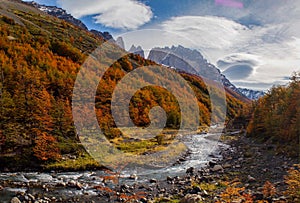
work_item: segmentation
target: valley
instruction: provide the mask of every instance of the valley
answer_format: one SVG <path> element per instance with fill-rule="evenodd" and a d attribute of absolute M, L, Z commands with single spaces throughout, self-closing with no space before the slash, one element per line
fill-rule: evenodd
<path fill-rule="evenodd" d="M 227 203 L 258 202 L 298 202 L 300 198 L 299 142 L 300 128 L 300 72 L 291 73 L 286 85 L 275 85 L 266 92 L 236 87 L 219 68 L 208 61 L 199 51 L 179 45 L 166 47 L 152 47 L 146 59 L 143 48 L 137 43 L 125 50 L 126 41 L 120 37 L 115 40 L 109 32 L 91 29 L 64 9 L 16 0 L 0 0 L 0 191 L 0 202 L 24 203 L 35 202 L 174 202 L 187 203 L 204 202 Z"/>

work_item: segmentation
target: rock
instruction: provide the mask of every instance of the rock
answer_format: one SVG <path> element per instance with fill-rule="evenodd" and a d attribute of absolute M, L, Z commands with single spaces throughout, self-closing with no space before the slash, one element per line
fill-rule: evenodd
<path fill-rule="evenodd" d="M 193 194 L 197 194 L 201 192 L 201 188 L 198 186 L 194 186 L 193 189 L 188 193 Z"/>
<path fill-rule="evenodd" d="M 257 180 L 255 178 L 249 175 L 248 176 L 248 182 L 255 182 Z"/>
<path fill-rule="evenodd" d="M 286 198 L 284 197 L 285 198 L 278 197 L 280 198 L 272 198 L 272 200 L 270 201 L 275 202 L 286 202 Z"/>
<path fill-rule="evenodd" d="M 193 174 L 194 172 L 194 167 L 191 167 L 186 170 L 186 174 Z"/>
<path fill-rule="evenodd" d="M 209 166 L 211 167 L 213 167 L 218 164 L 214 161 L 209 161 Z"/>
<path fill-rule="evenodd" d="M 72 187 L 76 187 L 76 181 L 74 180 L 70 180 L 68 183 L 69 186 Z"/>
<path fill-rule="evenodd" d="M 7 39 L 11 41 L 17 40 L 18 39 L 12 36 L 7 36 Z"/>
<path fill-rule="evenodd" d="M 236 199 L 231 201 L 233 202 L 231 203 L 241 203 L 245 201 L 242 199 Z"/>
<path fill-rule="evenodd" d="M 136 174 L 131 174 L 129 177 L 129 179 L 133 180 L 137 180 L 138 178 Z"/>
<path fill-rule="evenodd" d="M 169 176 L 167 176 L 167 181 L 173 181 L 173 178 Z"/>
<path fill-rule="evenodd" d="M 223 167 L 220 165 L 216 165 L 210 170 L 214 172 L 220 171 L 223 171 Z"/>
<path fill-rule="evenodd" d="M 143 203 L 147 203 L 148 202 L 146 198 L 143 198 L 139 200 Z"/>
<path fill-rule="evenodd" d="M 73 188 L 82 189 L 83 187 L 84 186 L 80 183 L 75 181 L 76 180 L 71 180 L 68 182 L 68 186 Z"/>
<path fill-rule="evenodd" d="M 203 190 L 203 195 L 207 197 L 208 196 L 209 196 L 208 192 L 205 190 Z"/>
<path fill-rule="evenodd" d="M 186 158 L 182 158 L 184 157 L 180 158 L 179 159 L 180 162 L 185 162 L 186 160 Z"/>
<path fill-rule="evenodd" d="M 81 183 L 77 182 L 76 183 L 76 188 L 79 190 L 83 189 L 83 185 Z"/>
<path fill-rule="evenodd" d="M 257 192 L 253 194 L 254 200 L 263 200 L 264 196 L 263 193 L 259 192 Z"/>
<path fill-rule="evenodd" d="M 202 197 L 200 195 L 194 194 L 188 194 L 180 200 L 180 203 L 197 203 L 201 201 L 202 201 Z"/>
<path fill-rule="evenodd" d="M 28 194 L 28 196 L 33 202 L 35 199 L 35 198 L 32 194 Z"/>
<path fill-rule="evenodd" d="M 227 163 L 226 162 L 223 166 L 223 168 L 231 168 L 232 167 L 231 164 Z"/>
<path fill-rule="evenodd" d="M 155 179 L 150 179 L 149 182 L 152 183 L 157 183 L 157 180 Z"/>
<path fill-rule="evenodd" d="M 58 182 L 57 185 L 59 187 L 66 187 L 67 184 L 66 183 L 62 181 L 63 182 Z"/>
<path fill-rule="evenodd" d="M 22 202 L 18 199 L 20 198 L 15 197 L 11 199 L 10 203 L 20 203 Z"/>

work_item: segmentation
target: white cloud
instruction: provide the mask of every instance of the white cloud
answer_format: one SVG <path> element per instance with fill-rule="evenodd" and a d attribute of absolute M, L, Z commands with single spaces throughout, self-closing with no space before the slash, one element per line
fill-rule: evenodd
<path fill-rule="evenodd" d="M 211 16 L 183 16 L 181 17 L 174 17 L 167 21 L 162 23 L 162 28 L 167 31 L 176 33 L 193 41 L 194 44 L 197 44 L 203 48 L 214 48 L 225 49 L 230 47 L 238 41 L 242 39 L 244 35 L 242 34 L 247 32 L 248 28 L 233 21 L 223 18 Z"/>
<path fill-rule="evenodd" d="M 263 83 L 267 81 L 271 84 L 272 82 L 279 83 L 278 78 L 283 78 L 289 75 L 300 66 L 299 51 L 300 36 L 299 29 L 295 29 L 300 25 L 296 20 L 291 24 L 286 22 L 275 24 L 267 24 L 263 26 L 256 26 L 249 28 L 231 20 L 219 17 L 203 16 L 184 16 L 173 18 L 161 24 L 164 31 L 171 31 L 188 39 L 193 42 L 193 48 L 199 49 L 210 62 L 217 64 L 222 61 L 220 69 L 237 70 L 237 67 L 243 67 L 245 72 L 243 80 L 252 80 L 253 83 Z M 232 77 L 232 82 L 242 82 L 236 77 Z M 229 73 L 238 73 L 231 71 L 226 71 Z M 188 46 L 186 43 L 182 45 Z M 251 74 L 249 74 L 251 69 Z"/>
<path fill-rule="evenodd" d="M 299 71 L 300 67 L 300 0 L 274 0 L 254 1 L 250 3 L 245 1 L 245 5 L 243 9 L 233 9 L 207 4 L 200 3 L 193 6 L 188 16 L 173 17 L 152 27 L 158 29 L 157 33 L 150 37 L 152 32 L 146 31 L 134 34 L 134 37 L 130 37 L 129 44 L 142 45 L 143 48 L 150 49 L 156 46 L 161 46 L 182 45 L 189 48 L 198 49 L 211 63 L 215 64 L 219 61 L 223 61 L 230 60 L 226 66 L 220 67 L 223 71 L 235 65 L 248 65 L 248 69 L 243 66 L 242 67 L 249 72 L 251 66 L 252 70 L 251 74 L 244 74 L 246 77 L 239 79 L 236 77 L 233 82 L 245 86 L 258 88 L 260 86 L 265 89 L 272 86 L 273 83 L 282 84 L 286 82 L 286 78 L 291 75 L 293 71 Z M 248 24 L 252 24 L 247 27 L 238 22 Z M 232 68 L 228 70 L 236 70 Z"/>
<path fill-rule="evenodd" d="M 90 15 L 95 15 L 94 19 L 96 23 L 102 24 L 108 27 L 126 29 L 135 29 L 141 26 L 150 21 L 153 15 L 150 7 L 142 3 L 135 0 L 96 0 L 92 1 L 80 0 L 58 0 L 58 4 L 65 9 L 75 17 L 78 18 Z"/>

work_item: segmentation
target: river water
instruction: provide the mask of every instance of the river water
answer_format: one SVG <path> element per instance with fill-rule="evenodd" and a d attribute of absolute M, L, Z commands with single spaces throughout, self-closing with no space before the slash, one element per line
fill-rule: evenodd
<path fill-rule="evenodd" d="M 102 171 L 85 171 L 83 172 L 39 173 L 40 172 L 26 173 L 22 172 L 16 173 L 0 173 L 0 182 L 9 182 L 11 186 L 4 188 L 0 193 L 0 202 L 9 202 L 11 198 L 20 192 L 28 192 L 32 194 L 36 194 L 45 192 L 45 188 L 48 188 L 46 193 L 50 196 L 61 197 L 65 197 L 77 195 L 97 195 L 97 191 L 93 188 L 95 186 L 103 184 L 100 176 L 104 175 Z M 131 184 L 137 182 L 146 182 L 150 179 L 164 180 L 168 176 L 179 176 L 185 173 L 187 169 L 191 167 L 198 168 L 203 167 L 209 161 L 213 159 L 218 159 L 223 158 L 219 154 L 221 148 L 228 148 L 229 146 L 210 138 L 213 134 L 198 134 L 185 137 L 183 141 L 186 145 L 190 152 L 190 153 L 185 160 L 175 165 L 170 164 L 170 166 L 163 168 L 153 168 L 151 169 L 139 167 L 139 168 L 126 169 L 121 173 L 120 183 L 125 184 Z M 82 187 L 81 191 L 75 188 L 67 187 L 72 181 L 79 182 Z M 133 173 L 138 178 L 134 180 L 129 178 Z M 30 190 L 28 186 L 28 185 L 30 185 Z"/>

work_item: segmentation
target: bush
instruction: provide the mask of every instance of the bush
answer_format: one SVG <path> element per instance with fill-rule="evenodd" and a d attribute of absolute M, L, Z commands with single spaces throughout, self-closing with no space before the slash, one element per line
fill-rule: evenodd
<path fill-rule="evenodd" d="M 300 200 L 300 164 L 296 164 L 295 166 L 288 171 L 288 175 L 285 177 L 285 181 L 288 186 L 288 187 L 285 193 L 291 201 L 292 202 L 299 202 Z"/>

